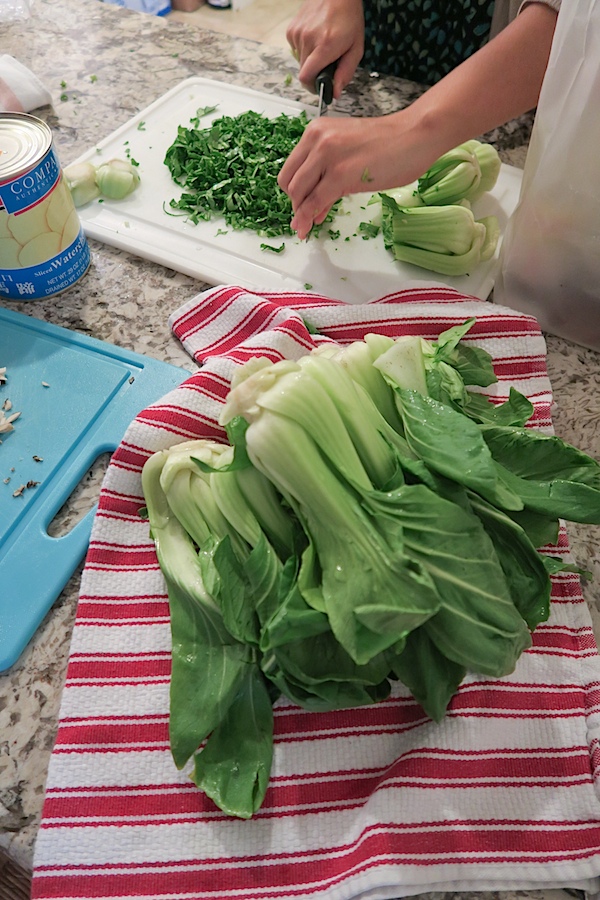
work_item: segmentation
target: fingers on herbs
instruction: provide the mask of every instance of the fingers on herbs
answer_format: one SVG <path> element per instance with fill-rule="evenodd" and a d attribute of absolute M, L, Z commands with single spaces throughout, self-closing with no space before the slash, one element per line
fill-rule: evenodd
<path fill-rule="evenodd" d="M 343 150 L 343 136 L 338 128 L 320 120 L 315 120 L 308 126 L 303 137 L 281 170 L 278 181 L 280 186 L 289 195 L 294 213 L 291 227 L 296 230 L 300 239 L 304 239 L 314 223 L 320 224 L 335 202 L 345 195 L 366 189 L 362 186 L 361 177 L 365 167 L 353 156 L 348 156 Z"/>

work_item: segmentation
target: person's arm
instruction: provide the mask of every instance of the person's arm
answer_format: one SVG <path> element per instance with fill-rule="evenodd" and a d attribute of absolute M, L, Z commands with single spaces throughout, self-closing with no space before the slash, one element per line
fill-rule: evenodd
<path fill-rule="evenodd" d="M 322 222 L 333 203 L 342 196 L 358 192 L 383 190 L 410 183 L 422 175 L 441 154 L 466 140 L 482 134 L 536 106 L 547 64 L 556 22 L 556 11 L 542 3 L 530 3 L 517 18 L 491 41 L 428 90 L 409 107 L 387 116 L 368 119 L 323 117 L 312 122 L 282 168 L 277 182 L 290 196 L 294 213 L 292 225 L 302 240 L 307 236 L 313 224 Z"/>

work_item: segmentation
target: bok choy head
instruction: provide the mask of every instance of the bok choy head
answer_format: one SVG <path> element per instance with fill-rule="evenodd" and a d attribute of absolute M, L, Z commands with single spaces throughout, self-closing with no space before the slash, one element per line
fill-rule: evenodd
<path fill-rule="evenodd" d="M 169 595 L 173 649 L 170 714 L 171 747 L 177 766 L 194 756 L 194 781 L 226 812 L 248 818 L 259 807 L 267 785 L 272 752 L 272 704 L 280 692 L 306 709 L 319 712 L 375 702 L 389 695 L 391 680 L 400 679 L 431 718 L 440 720 L 467 671 L 497 678 L 510 674 L 532 641 L 531 632 L 550 615 L 550 575 L 573 566 L 543 552 L 543 544 L 556 540 L 559 518 L 600 524 L 600 464 L 580 451 L 531 427 L 532 403 L 512 386 L 497 384 L 498 397 L 481 391 L 498 383 L 491 358 L 474 334 L 476 322 L 470 318 L 432 338 L 370 334 L 344 348 L 329 344 L 295 361 L 254 359 L 236 371 L 221 417 L 229 442 L 189 441 L 151 456 L 141 474 L 151 531 Z"/>

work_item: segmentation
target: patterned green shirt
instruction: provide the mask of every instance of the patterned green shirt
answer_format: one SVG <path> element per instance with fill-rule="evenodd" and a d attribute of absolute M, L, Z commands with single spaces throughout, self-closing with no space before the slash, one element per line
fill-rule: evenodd
<path fill-rule="evenodd" d="M 495 0 L 364 0 L 365 28 L 365 52 L 361 65 L 373 72 L 396 76 L 430 85 L 437 81 L 488 41 Z"/>

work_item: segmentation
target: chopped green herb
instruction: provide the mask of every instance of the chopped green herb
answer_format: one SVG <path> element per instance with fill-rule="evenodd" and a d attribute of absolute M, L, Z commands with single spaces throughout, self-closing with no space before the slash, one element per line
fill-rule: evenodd
<path fill-rule="evenodd" d="M 94 74 L 90 76 L 90 81 L 91 83 L 95 83 L 97 80 L 97 76 Z"/>
<path fill-rule="evenodd" d="M 369 222 L 360 222 L 358 228 L 359 232 L 361 232 L 363 239 L 368 239 L 376 237 L 380 231 L 380 226 L 374 224 Z"/>
<path fill-rule="evenodd" d="M 137 126 L 137 130 L 144 131 L 146 128 L 146 124 L 144 121 L 140 121 Z"/>
<path fill-rule="evenodd" d="M 217 110 L 219 104 L 216 104 L 211 106 L 201 107 L 197 109 L 196 114 L 197 117 L 202 117 L 211 113 Z"/>
<path fill-rule="evenodd" d="M 306 282 L 305 284 L 304 282 L 304 287 L 306 291 L 312 290 L 313 286 L 311 283 Z"/>
<path fill-rule="evenodd" d="M 218 229 L 215 236 L 226 235 L 229 233 L 228 230 L 224 229 Z"/>
<path fill-rule="evenodd" d="M 304 319 L 303 318 L 303 322 L 308 332 L 313 335 L 315 334 L 319 334 L 319 332 L 316 326 L 312 325 L 308 320 Z"/>
<path fill-rule="evenodd" d="M 67 87 L 66 81 L 62 80 L 61 79 L 60 86 L 63 89 Z"/>
<path fill-rule="evenodd" d="M 329 237 L 330 235 L 331 240 L 338 240 L 340 237 L 341 233 L 339 230 L 329 229 L 328 231 Z"/>
<path fill-rule="evenodd" d="M 292 77 L 291 73 L 288 72 L 285 77 L 285 85 L 288 86 L 292 83 Z"/>
<path fill-rule="evenodd" d="M 195 116 L 190 119 L 190 124 L 196 128 L 199 126 L 199 122 L 201 118 L 214 112 L 218 107 L 218 105 L 209 106 L 203 107 L 198 108 Z"/>
<path fill-rule="evenodd" d="M 370 182 L 374 180 L 371 176 L 368 167 L 365 167 L 361 176 L 361 181 L 364 182 Z"/>
<path fill-rule="evenodd" d="M 63 101 L 63 102 L 68 100 L 68 95 L 65 93 L 64 93 L 60 95 L 60 100 Z"/>
<path fill-rule="evenodd" d="M 342 200 L 340 199 L 333 204 L 323 222 L 319 224 L 314 224 L 312 228 L 309 236 L 314 237 L 319 237 L 322 230 L 335 219 L 337 215 L 341 213 L 341 208 Z"/>
<path fill-rule="evenodd" d="M 139 162 L 132 157 L 131 156 L 129 160 L 131 165 L 135 167 L 139 167 Z"/>
<path fill-rule="evenodd" d="M 277 177 L 284 162 L 299 140 L 309 120 L 304 112 L 297 116 L 281 114 L 274 120 L 252 110 L 233 117 L 226 116 L 216 119 L 205 129 L 179 127 L 175 141 L 168 149 L 164 160 L 175 182 L 184 189 L 180 198 L 171 200 L 170 207 L 185 211 L 193 223 L 222 216 L 229 226 L 237 230 L 248 228 L 266 237 L 291 235 L 292 208 L 289 198 L 277 185 Z M 199 116 L 213 109 L 198 110 Z"/>
<path fill-rule="evenodd" d="M 277 253 L 281 253 L 285 248 L 285 242 L 283 242 L 277 247 L 276 247 L 266 243 L 260 243 L 260 249 L 264 251 L 264 250 L 268 250 Z"/>
<path fill-rule="evenodd" d="M 182 217 L 186 215 L 187 214 L 183 211 L 179 213 L 170 212 L 166 205 L 166 201 L 163 201 L 162 208 L 163 206 L 163 212 L 168 215 L 174 217 Z"/>

